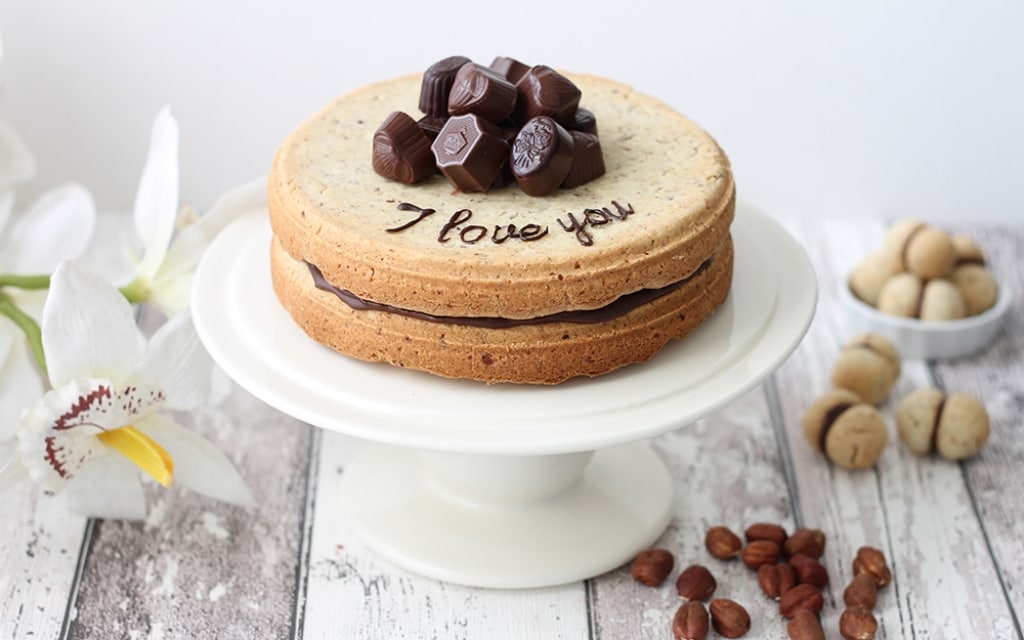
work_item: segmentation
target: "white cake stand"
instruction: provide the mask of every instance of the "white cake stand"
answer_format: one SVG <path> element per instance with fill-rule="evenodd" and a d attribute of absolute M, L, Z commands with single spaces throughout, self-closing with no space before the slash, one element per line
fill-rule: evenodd
<path fill-rule="evenodd" d="M 339 501 L 353 527 L 373 550 L 400 566 L 437 579 L 474 586 L 502 588 L 543 587 L 589 578 L 621 565 L 660 536 L 672 516 L 673 478 L 644 440 L 708 415 L 757 385 L 789 356 L 808 328 L 816 303 L 816 278 L 803 249 L 772 218 L 740 204 L 733 227 L 736 260 L 732 291 L 725 304 L 687 339 L 673 343 L 649 361 L 598 378 L 574 380 L 552 387 L 452 381 L 423 373 L 347 358 L 310 340 L 279 305 L 270 285 L 268 258 L 270 231 L 265 209 L 256 210 L 229 227 L 209 248 L 197 272 L 191 307 L 196 327 L 211 355 L 236 382 L 273 407 L 311 424 L 371 441 L 347 467 Z"/>

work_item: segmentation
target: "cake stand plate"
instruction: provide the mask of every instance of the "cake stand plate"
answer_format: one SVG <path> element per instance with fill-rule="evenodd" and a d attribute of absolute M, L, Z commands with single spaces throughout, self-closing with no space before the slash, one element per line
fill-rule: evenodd
<path fill-rule="evenodd" d="M 269 280 L 270 231 L 265 207 L 259 207 L 229 227 L 211 245 L 197 270 L 191 308 L 199 335 L 213 358 L 237 383 L 273 407 L 313 425 L 369 440 L 347 468 L 339 501 L 349 521 L 371 549 L 404 568 L 442 580 L 476 586 L 506 588 L 548 586 L 588 578 L 621 565 L 662 533 L 671 516 L 673 488 L 669 471 L 643 440 L 707 416 L 757 385 L 787 358 L 806 332 L 816 305 L 816 278 L 802 247 L 768 216 L 740 202 L 732 229 L 736 255 L 732 291 L 722 307 L 684 340 L 673 342 L 651 359 L 593 379 L 577 379 L 555 386 L 494 384 L 445 379 L 425 373 L 347 358 L 309 339 L 277 301 Z"/>

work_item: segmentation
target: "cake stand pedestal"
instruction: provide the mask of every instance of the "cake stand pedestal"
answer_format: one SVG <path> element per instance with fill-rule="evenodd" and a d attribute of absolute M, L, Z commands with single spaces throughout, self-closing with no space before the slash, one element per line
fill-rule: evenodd
<path fill-rule="evenodd" d="M 191 307 L 198 333 L 214 359 L 240 385 L 275 408 L 311 424 L 369 441 L 346 468 L 339 504 L 368 547 L 398 565 L 424 575 L 466 585 L 501 588 L 543 587 L 589 578 L 621 565 L 660 536 L 672 516 L 673 481 L 663 462 L 647 447 L 646 439 L 705 417 L 757 385 L 789 356 L 807 330 L 816 304 L 816 279 L 803 249 L 771 218 L 741 203 L 732 229 L 736 256 L 732 290 L 725 304 L 686 339 L 672 343 L 647 362 L 592 379 L 575 379 L 553 387 L 459 381 L 344 357 L 310 340 L 279 305 L 269 283 L 268 248 L 271 236 L 265 208 L 258 208 L 232 225 L 210 246 L 197 272 Z"/>

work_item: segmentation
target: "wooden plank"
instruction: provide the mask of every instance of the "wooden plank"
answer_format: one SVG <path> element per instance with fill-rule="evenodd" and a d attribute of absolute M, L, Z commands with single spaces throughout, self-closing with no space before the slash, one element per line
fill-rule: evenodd
<path fill-rule="evenodd" d="M 816 396 L 828 388 L 831 368 L 842 344 L 852 337 L 837 298 L 838 289 L 856 260 L 880 246 L 882 224 L 830 220 L 827 225 L 793 225 L 817 268 L 821 290 L 820 310 L 802 347 L 779 371 L 780 410 L 789 435 L 804 521 L 820 526 L 830 537 L 827 565 L 832 577 L 830 605 L 823 616 L 827 628 L 836 629 L 841 608 L 841 590 L 851 577 L 850 562 L 858 546 L 866 543 L 884 550 L 894 571 L 894 583 L 881 594 L 877 613 L 881 626 L 878 638 L 949 637 L 1017 638 L 1006 601 L 991 595 L 1000 589 L 994 563 L 984 543 L 981 525 L 970 501 L 970 491 L 956 465 L 912 455 L 897 442 L 892 416 L 897 400 L 914 389 L 932 383 L 926 364 L 920 361 L 904 361 L 903 375 L 882 411 L 890 427 L 890 444 L 873 470 L 849 472 L 830 466 L 802 440 L 800 421 L 803 412 Z"/>
<path fill-rule="evenodd" d="M 322 439 L 310 551 L 303 637 L 308 639 L 337 638 L 356 640 L 407 638 L 443 638 L 447 640 L 519 640 L 526 638 L 581 640 L 588 637 L 588 616 L 585 590 L 582 584 L 532 590 L 493 590 L 462 587 L 411 574 L 390 564 L 374 555 L 351 530 L 336 500 L 346 465 L 361 444 L 357 440 L 326 431 Z"/>
<path fill-rule="evenodd" d="M 710 556 L 704 545 L 705 532 L 713 525 L 726 525 L 741 535 L 746 526 L 755 522 L 776 522 L 793 531 L 792 505 L 782 458 L 770 419 L 764 387 L 758 387 L 716 414 L 653 439 L 651 444 L 669 467 L 676 482 L 675 514 L 668 529 L 655 545 L 671 550 L 676 558 L 676 569 L 660 588 L 645 587 L 632 580 L 628 566 L 592 580 L 590 587 L 596 639 L 671 638 L 672 619 L 680 603 L 674 583 L 679 572 L 691 563 L 708 566 L 719 584 L 714 596 L 732 598 L 746 607 L 754 623 L 748 638 L 783 639 L 788 637 L 783 619 L 778 615 L 776 603 L 763 596 L 754 573 L 736 560 L 723 562 Z"/>
<path fill-rule="evenodd" d="M 1024 269 L 1020 267 L 1024 249 L 1024 226 L 960 226 L 949 230 L 970 234 L 985 250 L 990 267 L 1001 283 L 1014 297 L 1012 306 L 999 333 L 986 350 L 972 356 L 934 363 L 934 372 L 938 386 L 950 392 L 961 391 L 972 393 L 984 403 L 989 413 L 992 430 L 989 443 L 976 458 L 960 465 L 969 485 L 973 502 L 981 517 L 985 541 L 994 555 L 999 570 L 1003 592 L 1011 604 L 1014 615 L 1013 623 L 1019 635 L 1024 611 L 1024 538 L 1021 534 L 1020 518 L 1024 510 L 1024 477 L 1020 473 L 1020 465 L 1024 457 L 1024 321 Z"/>
<path fill-rule="evenodd" d="M 312 428 L 271 409 L 237 386 L 222 405 L 209 407 L 180 418 L 229 453 L 256 497 L 258 506 L 251 510 L 227 505 L 181 489 L 150 489 L 150 513 L 146 522 L 97 521 L 82 576 L 75 619 L 70 630 L 70 638 L 218 638 L 289 637 L 297 598 L 295 577 L 299 560 Z"/>
<path fill-rule="evenodd" d="M 86 519 L 78 516 L 69 516 L 62 496 L 47 496 L 30 483 L 25 482 L 3 494 L 4 517 L 0 519 L 0 558 L 3 564 L 0 573 L 0 638 L 17 640 L 28 637 L 45 638 L 59 638 L 67 613 L 68 595 L 72 590 Z"/>

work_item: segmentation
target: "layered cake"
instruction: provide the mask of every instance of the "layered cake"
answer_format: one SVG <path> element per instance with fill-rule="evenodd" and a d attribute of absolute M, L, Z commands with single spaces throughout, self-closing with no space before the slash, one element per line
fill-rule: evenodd
<path fill-rule="evenodd" d="M 608 79 L 496 61 L 486 68 L 474 64 L 473 78 L 451 77 L 469 61 L 446 59 L 425 72 L 369 85 L 335 100 L 290 133 L 276 154 L 269 177 L 268 202 L 273 238 L 270 250 L 273 287 L 283 306 L 309 336 L 347 356 L 430 372 L 441 376 L 493 382 L 556 384 L 577 376 L 596 376 L 650 358 L 672 340 L 685 337 L 726 300 L 732 279 L 733 251 L 729 229 L 735 206 L 735 188 L 728 160 L 712 137 L 666 104 Z M 449 67 L 447 85 L 436 78 L 439 65 Z M 554 93 L 545 93 L 549 75 L 557 80 Z M 530 88 L 529 74 L 541 79 Z M 510 100 L 506 84 L 517 90 Z"/>

